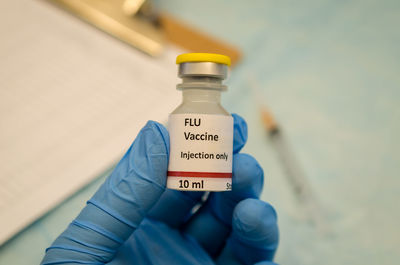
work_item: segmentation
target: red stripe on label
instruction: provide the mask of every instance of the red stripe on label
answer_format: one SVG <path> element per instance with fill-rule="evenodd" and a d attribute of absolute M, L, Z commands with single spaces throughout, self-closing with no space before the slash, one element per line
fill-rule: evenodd
<path fill-rule="evenodd" d="M 175 171 L 169 171 L 167 172 L 168 176 L 175 177 L 197 177 L 202 178 L 200 177 L 209 178 L 230 178 L 232 177 L 232 173 L 225 173 L 207 172 L 193 172 Z"/>

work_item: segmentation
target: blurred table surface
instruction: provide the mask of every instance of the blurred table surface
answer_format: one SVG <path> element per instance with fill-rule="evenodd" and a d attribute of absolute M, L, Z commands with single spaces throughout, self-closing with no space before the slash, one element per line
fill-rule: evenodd
<path fill-rule="evenodd" d="M 230 111 L 241 114 L 247 120 L 249 127 L 249 140 L 244 150 L 257 158 L 265 170 L 266 180 L 262 198 L 275 206 L 278 213 L 282 240 L 275 260 L 282 264 L 391 264 L 400 258 L 400 231 L 398 224 L 400 217 L 398 203 L 400 196 L 400 142 L 397 138 L 400 134 L 400 1 L 312 1 L 234 1 L 182 1 L 172 0 L 168 1 L 157 1 L 156 5 L 206 32 L 217 36 L 240 47 L 244 54 L 243 60 L 232 72 L 228 82 L 229 91 L 223 95 L 223 103 Z M 251 87 L 255 85 L 261 88 L 261 98 L 271 109 L 284 130 L 291 146 L 323 207 L 327 231 L 320 234 L 299 212 L 300 206 L 293 195 L 275 152 L 260 121 L 258 110 Z M 0 248 L 0 264 L 28 264 L 39 263 L 46 248 L 77 214 L 104 179 L 108 172 L 104 174 L 19 234 Z"/>

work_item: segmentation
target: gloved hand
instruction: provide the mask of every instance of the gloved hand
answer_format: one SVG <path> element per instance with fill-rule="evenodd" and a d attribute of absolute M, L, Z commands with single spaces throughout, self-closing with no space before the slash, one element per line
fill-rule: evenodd
<path fill-rule="evenodd" d="M 79 215 L 46 251 L 42 264 L 188 264 L 254 264 L 271 265 L 278 243 L 277 215 L 271 205 L 257 199 L 263 187 L 263 171 L 255 159 L 249 155 L 239 153 L 247 139 L 247 126 L 244 120 L 237 115 L 233 115 L 234 123 L 233 191 L 211 193 L 206 201 L 202 201 L 203 192 L 184 192 L 165 189 L 169 147 L 169 138 L 167 130 L 161 125 L 151 120 L 147 123 L 113 172 L 89 201 Z M 201 207 L 193 214 L 193 208 L 200 203 Z"/>

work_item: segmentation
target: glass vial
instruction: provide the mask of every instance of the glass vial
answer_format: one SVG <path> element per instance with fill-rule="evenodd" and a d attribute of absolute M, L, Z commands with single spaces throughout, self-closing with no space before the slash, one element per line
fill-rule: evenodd
<path fill-rule="evenodd" d="M 180 190 L 203 191 L 228 191 L 232 189 L 232 159 L 233 137 L 233 118 L 221 105 L 221 92 L 228 88 L 221 82 L 227 77 L 228 68 L 231 59 L 225 55 L 202 53 L 179 54 L 176 61 L 179 66 L 178 76 L 182 79 L 182 83 L 177 85 L 177 89 L 182 91 L 183 101 L 169 116 L 168 127 L 170 138 L 170 149 L 167 184 L 167 188 Z"/>

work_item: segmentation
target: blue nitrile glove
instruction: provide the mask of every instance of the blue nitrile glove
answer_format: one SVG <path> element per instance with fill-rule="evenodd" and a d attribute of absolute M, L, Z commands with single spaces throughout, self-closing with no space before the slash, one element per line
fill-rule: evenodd
<path fill-rule="evenodd" d="M 278 243 L 277 215 L 271 205 L 257 199 L 263 186 L 263 171 L 255 159 L 247 154 L 238 153 L 247 140 L 247 126 L 244 120 L 237 115 L 233 115 L 234 123 L 233 191 L 212 193 L 196 213 L 192 214 L 192 208 L 201 202 L 202 192 L 184 192 L 165 189 L 169 147 L 169 138 L 167 130 L 161 125 L 155 122 L 149 121 L 139 134 L 134 142 L 113 172 L 90 200 L 80 214 L 46 251 L 42 264 L 179 264 L 254 264 L 271 265 Z"/>

